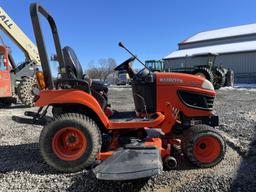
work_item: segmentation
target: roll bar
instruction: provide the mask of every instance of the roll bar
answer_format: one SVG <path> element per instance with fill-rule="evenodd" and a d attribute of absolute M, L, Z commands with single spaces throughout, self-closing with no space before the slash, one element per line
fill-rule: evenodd
<path fill-rule="evenodd" d="M 30 6 L 30 14 L 32 21 L 33 29 L 36 40 L 37 45 L 41 62 L 42 68 L 43 69 L 45 82 L 48 89 L 54 89 L 54 85 L 51 71 L 49 63 L 47 51 L 46 49 L 43 35 L 40 22 L 38 13 L 39 13 L 46 18 L 50 26 L 53 37 L 57 56 L 57 60 L 59 63 L 60 70 L 61 72 L 65 71 L 65 65 L 63 56 L 60 42 L 56 24 L 53 18 L 48 12 L 46 9 L 45 9 L 40 5 L 36 3 L 32 3 Z"/>

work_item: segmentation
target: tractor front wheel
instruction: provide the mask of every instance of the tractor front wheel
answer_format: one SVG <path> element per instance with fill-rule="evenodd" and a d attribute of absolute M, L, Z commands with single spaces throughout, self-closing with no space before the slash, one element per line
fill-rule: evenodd
<path fill-rule="evenodd" d="M 184 137 L 182 145 L 184 155 L 185 154 L 186 155 L 190 162 L 199 167 L 205 168 L 209 168 L 214 166 L 218 164 L 224 157 L 226 149 L 226 145 L 224 140 L 223 138 L 217 130 L 207 125 L 196 125 L 191 127 L 184 132 Z"/>
<path fill-rule="evenodd" d="M 56 119 L 44 127 L 41 133 L 39 141 L 40 151 L 44 160 L 51 166 L 55 169 L 62 172 L 75 172 L 80 171 L 88 167 L 94 162 L 96 158 L 96 154 L 100 151 L 101 147 L 101 137 L 99 129 L 95 122 L 91 119 L 83 115 L 74 113 L 67 113 L 65 114 L 59 115 Z"/>
<path fill-rule="evenodd" d="M 18 84 L 17 93 L 19 99 L 24 105 L 28 107 L 32 107 L 33 105 L 33 99 L 35 95 L 35 92 L 38 92 L 40 90 L 37 83 L 36 79 L 33 77 L 24 77 L 21 81 L 19 85 Z"/>

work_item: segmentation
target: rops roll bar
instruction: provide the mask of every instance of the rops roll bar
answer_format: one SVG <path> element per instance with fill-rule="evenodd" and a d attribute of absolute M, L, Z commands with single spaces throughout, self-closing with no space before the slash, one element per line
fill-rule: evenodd
<path fill-rule="evenodd" d="M 56 24 L 53 18 L 48 12 L 46 9 L 45 9 L 40 5 L 36 3 L 32 3 L 30 6 L 30 13 L 32 21 L 33 29 L 36 40 L 37 45 L 41 62 L 42 68 L 43 69 L 45 82 L 48 89 L 53 89 L 54 85 L 51 71 L 49 63 L 47 51 L 46 49 L 43 35 L 39 18 L 38 13 L 39 13 L 46 18 L 50 26 L 54 41 L 54 43 L 57 55 L 57 60 L 59 63 L 60 71 L 65 71 L 65 65 L 63 56 L 60 42 Z"/>

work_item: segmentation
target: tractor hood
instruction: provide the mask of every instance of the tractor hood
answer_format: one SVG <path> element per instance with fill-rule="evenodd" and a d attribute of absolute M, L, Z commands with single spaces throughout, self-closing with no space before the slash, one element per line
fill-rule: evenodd
<path fill-rule="evenodd" d="M 216 92 L 214 90 L 214 88 L 211 82 L 204 78 L 199 76 L 192 75 L 181 73 L 175 73 L 169 72 L 171 73 L 156 73 L 156 81 L 158 85 L 165 86 L 185 87 L 189 88 L 189 87 L 193 88 L 197 88 L 212 92 L 215 96 Z"/>

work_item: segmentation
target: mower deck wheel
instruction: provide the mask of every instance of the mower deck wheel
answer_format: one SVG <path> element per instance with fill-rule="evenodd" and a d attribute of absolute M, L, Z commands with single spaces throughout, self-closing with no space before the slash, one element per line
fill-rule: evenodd
<path fill-rule="evenodd" d="M 84 169 L 93 164 L 96 158 L 96 154 L 100 151 L 101 147 L 101 137 L 99 129 L 95 122 L 91 119 L 86 116 L 80 114 L 72 113 L 66 113 L 56 117 L 53 121 L 44 127 L 41 133 L 39 143 L 40 151 L 43 158 L 48 164 L 57 170 L 63 172 L 76 172 Z"/>
<path fill-rule="evenodd" d="M 168 157 L 165 157 L 163 162 L 166 169 L 169 170 L 175 169 L 177 166 L 177 161 L 174 157 L 170 156 L 166 156 Z"/>
<path fill-rule="evenodd" d="M 207 125 L 200 124 L 202 125 L 196 125 L 191 127 L 185 131 L 184 132 L 184 138 L 182 144 L 182 149 L 184 154 L 186 155 L 190 162 L 191 162 L 197 166 L 203 168 L 207 168 L 212 167 L 218 164 L 224 157 L 226 149 L 226 145 L 224 140 L 223 138 L 217 130 Z"/>

